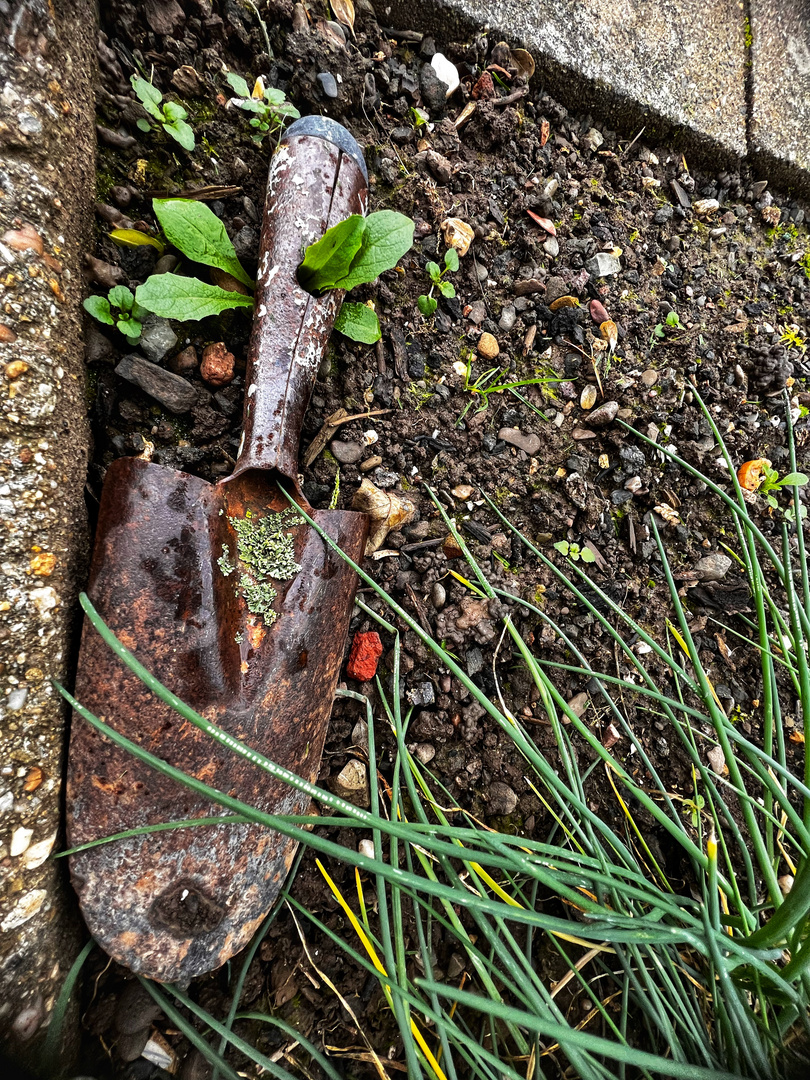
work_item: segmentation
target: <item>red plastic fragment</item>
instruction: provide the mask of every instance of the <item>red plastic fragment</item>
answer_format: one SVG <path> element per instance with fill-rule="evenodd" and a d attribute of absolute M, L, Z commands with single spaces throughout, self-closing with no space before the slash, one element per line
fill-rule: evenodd
<path fill-rule="evenodd" d="M 347 673 L 350 677 L 363 682 L 371 680 L 376 674 L 378 662 L 383 652 L 382 642 L 378 633 L 373 632 L 357 633 L 353 640 L 347 665 Z"/>

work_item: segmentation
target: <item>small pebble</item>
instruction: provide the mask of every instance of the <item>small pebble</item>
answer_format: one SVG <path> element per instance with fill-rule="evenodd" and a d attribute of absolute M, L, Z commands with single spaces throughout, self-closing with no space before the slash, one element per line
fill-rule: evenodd
<path fill-rule="evenodd" d="M 460 84 L 460 78 L 458 70 L 455 65 L 442 54 L 437 52 L 432 58 L 430 63 L 438 78 L 447 85 L 446 97 L 448 97 L 457 89 Z"/>
<path fill-rule="evenodd" d="M 641 376 L 641 380 L 644 385 L 648 387 L 654 386 L 658 380 L 658 372 L 654 369 L 646 369 Z"/>
<path fill-rule="evenodd" d="M 507 333 L 511 331 L 516 321 L 516 308 L 512 305 L 507 305 L 502 311 L 500 320 L 498 325 L 500 329 Z M 480 350 L 480 342 L 479 347 Z"/>
<path fill-rule="evenodd" d="M 489 360 L 493 359 L 499 355 L 500 349 L 498 342 L 492 334 L 484 332 L 479 339 L 477 347 L 478 354 L 485 359 Z"/>
<path fill-rule="evenodd" d="M 182 378 L 154 364 L 137 354 L 130 354 L 122 359 L 114 370 L 119 376 L 136 385 L 175 414 L 181 414 L 190 410 L 197 401 L 197 391 Z"/>
<path fill-rule="evenodd" d="M 722 553 L 717 552 L 706 556 L 700 559 L 696 565 L 695 570 L 701 581 L 718 581 L 725 577 L 732 565 L 732 561 L 730 557 Z"/>
<path fill-rule="evenodd" d="M 600 301 L 595 299 L 590 302 L 589 308 L 591 316 L 595 323 L 600 325 L 610 319 L 609 315 L 607 311 Z"/>
<path fill-rule="evenodd" d="M 555 258 L 559 255 L 559 243 L 557 239 L 553 237 L 549 237 L 543 244 L 543 249 L 550 257 Z"/>
<path fill-rule="evenodd" d="M 190 345 L 184 349 L 168 361 L 168 365 L 171 371 L 179 375 L 185 375 L 196 369 L 198 362 L 197 352 L 193 345 Z"/>
<path fill-rule="evenodd" d="M 338 96 L 338 85 L 335 78 L 331 73 L 326 72 L 322 72 L 317 74 L 317 80 L 320 84 L 325 96 L 335 100 Z"/>
<path fill-rule="evenodd" d="M 142 322 L 142 332 L 138 345 L 149 360 L 156 364 L 161 362 L 168 353 L 176 346 L 178 339 L 167 319 L 150 313 Z"/>
<path fill-rule="evenodd" d="M 542 441 L 538 435 L 533 433 L 525 434 L 516 428 L 501 428 L 498 433 L 498 438 L 503 441 L 524 451 L 530 456 L 536 455 L 539 451 L 542 445 Z"/>
<path fill-rule="evenodd" d="M 372 470 L 381 465 L 383 460 L 381 456 L 375 455 L 360 463 L 359 470 L 364 473 Z"/>
<path fill-rule="evenodd" d="M 570 710 L 578 717 L 582 717 L 587 707 L 589 700 L 588 694 L 584 692 L 580 692 L 569 700 L 567 704 Z"/>
<path fill-rule="evenodd" d="M 470 485 L 461 484 L 452 489 L 452 493 L 455 498 L 461 500 L 467 500 L 471 498 L 474 490 Z"/>
<path fill-rule="evenodd" d="M 437 611 L 442 609 L 446 602 L 446 591 L 443 585 L 439 582 L 435 582 L 431 590 L 431 601 L 434 607 Z"/>
<path fill-rule="evenodd" d="M 506 816 L 514 812 L 518 803 L 518 797 L 512 788 L 501 782 L 496 781 L 490 785 L 488 796 L 489 808 L 491 814 L 498 816 Z"/>
<path fill-rule="evenodd" d="M 428 743 L 420 743 L 415 747 L 414 752 L 415 757 L 423 764 L 427 764 L 435 757 L 436 753 L 435 747 Z"/>
<path fill-rule="evenodd" d="M 202 361 L 200 367 L 200 374 L 204 381 L 216 387 L 225 386 L 232 381 L 234 374 L 234 355 L 226 349 L 224 342 L 217 342 L 207 345 L 203 351 Z"/>
<path fill-rule="evenodd" d="M 330 450 L 335 458 L 342 464 L 354 464 L 358 462 L 364 453 L 365 448 L 362 444 L 353 442 L 346 442 L 339 440 L 333 440 L 330 445 Z"/>
<path fill-rule="evenodd" d="M 595 386 L 591 384 L 587 384 L 582 391 L 580 399 L 580 405 L 582 409 L 587 410 L 592 409 L 596 402 L 597 398 L 597 390 Z"/>
<path fill-rule="evenodd" d="M 614 420 L 619 410 L 619 406 L 617 402 L 613 401 L 608 401 L 590 414 L 588 418 L 588 423 L 593 427 L 599 427 L 606 426 Z"/>

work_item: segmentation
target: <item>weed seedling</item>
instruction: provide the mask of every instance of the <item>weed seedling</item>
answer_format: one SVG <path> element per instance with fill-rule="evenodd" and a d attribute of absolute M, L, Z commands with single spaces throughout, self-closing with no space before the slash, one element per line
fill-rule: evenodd
<path fill-rule="evenodd" d="M 299 111 L 287 100 L 283 91 L 273 88 L 265 88 L 262 77 L 258 77 L 251 92 L 244 78 L 232 72 L 227 74 L 227 81 L 237 96 L 233 101 L 243 111 L 253 114 L 249 123 L 256 130 L 251 140 L 259 146 L 267 134 L 280 132 L 286 120 L 297 119 L 300 115 Z"/>
<path fill-rule="evenodd" d="M 502 367 L 495 367 L 487 370 L 472 383 L 471 379 L 471 359 L 467 358 L 464 390 L 473 395 L 456 422 L 456 427 L 460 424 L 474 403 L 478 401 L 477 413 L 487 409 L 489 394 L 508 392 L 544 420 L 548 421 L 548 417 L 528 401 L 526 397 L 519 392 L 519 388 L 532 385 L 541 385 L 564 381 L 558 377 L 537 377 L 529 379 L 509 381 L 501 381 L 498 377 L 502 371 Z"/>
<path fill-rule="evenodd" d="M 195 138 L 193 130 L 186 121 L 187 111 L 176 102 L 168 101 L 162 104 L 162 94 L 152 83 L 134 74 L 131 78 L 132 87 L 147 113 L 163 127 L 164 131 L 168 134 L 185 150 L 192 151 L 195 146 Z M 151 131 L 151 125 L 146 119 L 142 118 L 137 121 L 137 125 L 140 130 L 146 132 Z"/>
<path fill-rule="evenodd" d="M 253 288 L 253 282 L 240 263 L 222 222 L 205 204 L 195 200 L 173 199 L 154 199 L 153 208 L 166 238 L 175 248 L 192 261 L 223 270 L 249 288 Z M 136 290 L 136 300 L 141 307 L 162 317 L 184 321 L 199 320 L 231 308 L 253 305 L 252 297 L 211 285 L 196 278 L 167 273 L 152 276 Z"/>
<path fill-rule="evenodd" d="M 763 469 L 764 478 L 758 490 L 765 498 L 771 509 L 779 509 L 779 503 L 773 493 L 787 487 L 802 487 L 808 483 L 808 476 L 800 472 L 790 473 L 780 479 L 777 470 L 765 465 Z M 786 520 L 793 520 L 795 516 L 793 509 L 789 509 L 785 511 Z M 808 513 L 803 505 L 800 509 L 800 518 L 804 519 Z"/>
<path fill-rule="evenodd" d="M 459 267 L 459 259 L 457 251 L 453 248 L 446 250 L 444 261 L 445 265 L 443 271 L 436 262 L 427 262 L 426 269 L 432 283 L 430 291 L 427 295 L 420 295 L 418 299 L 418 306 L 421 313 L 427 318 L 431 317 L 437 308 L 437 301 L 433 296 L 434 289 L 438 289 L 442 296 L 452 298 L 456 296 L 455 287 L 448 281 L 444 280 L 444 276 L 449 272 L 456 272 Z"/>
<path fill-rule="evenodd" d="M 795 324 L 790 324 L 782 327 L 781 330 L 780 342 L 789 348 L 793 348 L 803 354 L 807 351 L 807 341 L 799 334 L 799 327 Z"/>
<path fill-rule="evenodd" d="M 349 290 L 361 284 L 373 282 L 383 272 L 393 268 L 413 244 L 414 222 L 396 211 L 378 211 L 366 217 L 355 214 L 327 230 L 322 238 L 307 248 L 298 271 L 298 284 L 317 297 L 333 289 Z M 371 307 L 360 303 L 344 303 L 335 322 L 335 328 L 346 336 L 370 345 L 380 339 L 381 333 L 377 315 Z"/>
<path fill-rule="evenodd" d="M 83 304 L 86 311 L 103 324 L 113 326 L 126 337 L 130 344 L 136 343 L 141 338 L 142 326 L 141 321 L 148 312 L 138 304 L 131 290 L 124 286 L 116 286 L 109 291 L 107 298 L 96 295 L 88 297 Z"/>
<path fill-rule="evenodd" d="M 586 547 L 581 547 L 577 544 L 566 541 L 559 541 L 552 546 L 563 555 L 571 559 L 575 562 L 580 560 L 584 563 L 591 563 L 595 562 L 595 557 L 592 551 Z"/>
<path fill-rule="evenodd" d="M 668 329 L 672 331 L 686 331 L 686 327 L 681 322 L 676 311 L 670 311 L 667 316 L 664 323 L 657 324 L 650 338 L 650 345 L 653 346 L 659 341 L 666 339 Z"/>

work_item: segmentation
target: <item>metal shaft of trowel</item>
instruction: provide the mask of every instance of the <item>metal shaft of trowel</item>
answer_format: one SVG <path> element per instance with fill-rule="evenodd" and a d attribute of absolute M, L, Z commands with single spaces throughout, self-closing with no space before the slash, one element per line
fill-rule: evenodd
<path fill-rule="evenodd" d="M 360 147 L 344 127 L 326 118 L 314 116 L 301 119 L 288 129 L 273 157 L 269 173 L 257 278 L 255 316 L 248 357 L 243 435 L 234 476 L 253 468 L 276 470 L 297 486 L 299 440 L 303 420 L 343 293 L 336 289 L 316 299 L 299 286 L 296 274 L 307 246 L 320 238 L 326 230 L 352 214 L 365 214 L 367 203 L 367 172 Z"/>

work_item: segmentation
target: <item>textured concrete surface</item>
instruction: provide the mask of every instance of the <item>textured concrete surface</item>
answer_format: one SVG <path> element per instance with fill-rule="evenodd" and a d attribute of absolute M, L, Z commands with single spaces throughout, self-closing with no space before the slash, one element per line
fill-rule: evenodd
<path fill-rule="evenodd" d="M 76 903 L 66 886 L 65 866 L 48 858 L 62 841 L 60 821 L 66 711 L 49 680 L 70 678 L 77 586 L 84 579 L 87 543 L 84 491 L 88 446 L 81 317 L 82 284 L 81 257 L 89 242 L 95 178 L 93 76 L 95 69 L 94 0 L 16 0 L 0 5 L 0 433 L 0 1048 L 33 1066 L 56 999 L 80 943 Z"/>
<path fill-rule="evenodd" d="M 383 24 L 433 33 L 441 50 L 444 41 L 463 40 L 486 28 L 511 44 L 528 48 L 536 58 L 538 82 L 572 112 L 592 112 L 597 120 L 631 136 L 646 124 L 645 140 L 670 140 L 686 149 L 695 163 L 730 165 L 738 158 L 747 156 L 760 176 L 810 196 L 810 0 L 749 0 L 747 7 L 739 0 L 476 0 L 391 0 L 378 10 Z"/>
<path fill-rule="evenodd" d="M 751 155 L 762 175 L 810 191 L 810 0 L 751 0 L 750 10 L 751 106 L 749 134 Z"/>
<path fill-rule="evenodd" d="M 688 0 L 468 0 L 393 0 L 381 7 L 380 19 L 399 27 L 440 31 L 436 41 L 441 49 L 442 31 L 446 41 L 487 25 L 513 45 L 521 44 L 535 55 L 538 76 L 544 87 L 572 111 L 592 111 L 604 122 L 626 131 L 647 124 L 646 138 L 675 138 L 698 153 L 729 161 L 745 154 L 745 43 L 743 17 L 739 0 L 712 0 L 711 4 Z"/>

